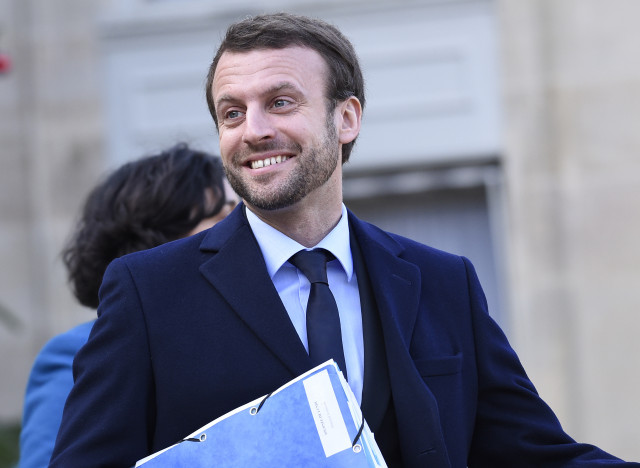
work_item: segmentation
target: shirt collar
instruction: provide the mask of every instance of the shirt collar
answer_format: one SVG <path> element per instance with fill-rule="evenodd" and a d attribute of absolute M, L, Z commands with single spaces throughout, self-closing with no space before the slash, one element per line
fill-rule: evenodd
<path fill-rule="evenodd" d="M 272 279 L 277 272 L 288 260 L 291 256 L 305 247 L 263 221 L 259 218 L 247 207 L 246 214 L 248 221 L 261 250 L 266 263 L 268 273 Z M 323 248 L 331 252 L 340 262 L 347 276 L 347 280 L 350 281 L 353 273 L 353 261 L 350 246 L 350 241 L 348 219 L 346 207 L 342 203 L 342 214 L 338 223 L 314 248 Z"/>

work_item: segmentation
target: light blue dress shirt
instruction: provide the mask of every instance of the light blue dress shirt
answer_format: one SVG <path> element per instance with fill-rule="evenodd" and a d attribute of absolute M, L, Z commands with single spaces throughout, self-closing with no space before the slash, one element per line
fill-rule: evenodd
<path fill-rule="evenodd" d="M 337 259 L 327 263 L 327 272 L 329 285 L 338 305 L 348 382 L 360 404 L 361 403 L 364 369 L 364 351 L 362 321 L 359 292 L 350 245 L 349 228 L 346 208 L 343 203 L 341 219 L 333 230 L 313 248 L 323 248 L 331 252 Z M 304 346 L 308 350 L 305 313 L 310 290 L 310 283 L 304 274 L 287 261 L 290 257 L 305 247 L 264 222 L 247 208 L 246 212 L 248 220 L 262 252 L 269 274 L 295 328 Z"/>

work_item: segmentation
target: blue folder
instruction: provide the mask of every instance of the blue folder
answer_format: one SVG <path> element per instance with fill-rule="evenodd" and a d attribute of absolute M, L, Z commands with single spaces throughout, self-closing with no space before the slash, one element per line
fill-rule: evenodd
<path fill-rule="evenodd" d="M 373 436 L 363 418 L 355 397 L 335 362 L 330 360 L 293 380 L 268 395 L 240 407 L 215 420 L 171 447 L 138 461 L 137 465 L 145 468 L 168 467 L 219 467 L 223 468 L 296 466 L 303 467 L 347 467 L 362 468 L 387 467 Z"/>

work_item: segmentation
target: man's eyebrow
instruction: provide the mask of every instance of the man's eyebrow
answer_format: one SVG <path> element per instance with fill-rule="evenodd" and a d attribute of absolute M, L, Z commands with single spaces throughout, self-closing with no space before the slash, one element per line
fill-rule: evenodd
<path fill-rule="evenodd" d="M 275 84 L 272 86 L 264 90 L 261 94 L 266 96 L 275 94 L 284 91 L 299 91 L 299 88 L 292 83 L 288 81 L 284 81 Z M 215 102 L 216 108 L 219 108 L 222 104 L 227 103 L 235 103 L 241 100 L 230 94 L 222 94 Z"/>
<path fill-rule="evenodd" d="M 222 103 L 231 102 L 236 102 L 237 100 L 232 96 L 228 94 L 224 94 L 220 96 L 219 96 L 215 103 L 215 105 L 216 109 L 220 107 Z"/>
<path fill-rule="evenodd" d="M 281 91 L 285 90 L 289 90 L 298 91 L 298 89 L 295 85 L 290 82 L 286 81 L 284 81 L 276 84 L 265 91 L 265 94 L 274 94 Z"/>

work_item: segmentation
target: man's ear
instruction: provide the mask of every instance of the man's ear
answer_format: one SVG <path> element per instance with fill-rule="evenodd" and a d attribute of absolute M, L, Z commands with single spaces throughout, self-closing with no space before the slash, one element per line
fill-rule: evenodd
<path fill-rule="evenodd" d="M 338 123 L 338 132 L 339 142 L 342 144 L 346 144 L 351 142 L 356 139 L 360 131 L 361 124 L 362 108 L 360 102 L 355 96 L 352 96 L 347 99 L 338 105 L 340 119 Z"/>

